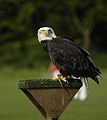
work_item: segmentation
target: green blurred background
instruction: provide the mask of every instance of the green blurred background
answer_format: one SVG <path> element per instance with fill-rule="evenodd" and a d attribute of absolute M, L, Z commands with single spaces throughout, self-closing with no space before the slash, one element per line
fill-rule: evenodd
<path fill-rule="evenodd" d="M 38 111 L 28 99 L 24 95 L 18 88 L 18 80 L 24 79 L 39 78 L 51 78 L 50 66 L 50 62 L 47 54 L 39 43 L 37 39 L 37 31 L 40 27 L 45 26 L 49 26 L 53 28 L 56 34 L 56 35 L 72 37 L 75 40 L 76 44 L 88 50 L 91 56 L 95 62 L 97 66 L 101 69 L 103 75 L 99 86 L 94 83 L 93 81 L 89 81 L 89 93 L 87 100 L 83 102 L 73 100 L 73 101 L 68 107 L 63 114 L 60 119 L 75 120 L 79 119 L 80 120 L 103 120 L 107 119 L 107 94 L 106 90 L 107 82 L 107 25 L 107 1 L 105 0 L 54 0 L 47 1 L 49 0 L 0 0 L 0 120 L 27 120 L 44 119 Z"/>

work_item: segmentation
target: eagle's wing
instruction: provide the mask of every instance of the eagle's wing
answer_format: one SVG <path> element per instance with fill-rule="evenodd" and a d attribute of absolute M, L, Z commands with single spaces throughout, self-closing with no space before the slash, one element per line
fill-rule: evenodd
<path fill-rule="evenodd" d="M 74 75 L 76 77 L 90 77 L 98 83 L 99 83 L 98 78 L 97 80 L 97 76 L 100 76 L 101 73 L 98 68 L 97 69 L 93 62 L 90 58 L 88 52 L 87 52 L 84 50 L 76 46 L 74 42 L 69 40 L 70 39 L 64 38 L 55 38 L 54 40 L 48 41 L 47 47 L 49 55 L 50 58 L 53 63 L 59 70 L 63 75 Z"/>
<path fill-rule="evenodd" d="M 82 54 L 83 55 L 81 51 L 78 47 L 76 47 L 74 43 L 66 38 L 55 38 L 55 39 L 49 42 L 47 48 L 48 46 L 49 54 L 50 58 L 55 65 L 60 69 L 62 69 L 66 71 L 67 69 L 72 70 L 72 73 L 74 69 L 75 71 L 77 68 L 82 70 L 87 68 L 84 67 L 86 67 L 85 63 L 83 61 L 82 56 L 83 58 Z"/>

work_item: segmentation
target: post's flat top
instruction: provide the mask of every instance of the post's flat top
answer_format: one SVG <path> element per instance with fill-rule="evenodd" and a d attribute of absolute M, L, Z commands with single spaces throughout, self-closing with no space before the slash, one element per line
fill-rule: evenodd
<path fill-rule="evenodd" d="M 44 89 L 48 88 L 46 89 L 51 88 L 63 88 L 61 87 L 66 88 L 80 88 L 82 85 L 82 83 L 80 79 L 71 79 L 70 82 L 65 82 L 61 81 L 60 83 L 60 81 L 56 81 L 51 79 L 32 79 L 28 80 L 20 80 L 18 83 L 19 90 L 20 89 L 41 89 L 46 88 Z"/>

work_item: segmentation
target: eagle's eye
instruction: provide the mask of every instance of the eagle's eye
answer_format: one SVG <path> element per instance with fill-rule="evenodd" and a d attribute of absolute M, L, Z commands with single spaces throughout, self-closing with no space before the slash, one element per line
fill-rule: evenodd
<path fill-rule="evenodd" d="M 43 30 L 39 31 L 39 34 L 45 33 L 43 32 L 46 30 Z"/>
<path fill-rule="evenodd" d="M 44 30 L 40 31 L 42 32 L 46 31 Z"/>

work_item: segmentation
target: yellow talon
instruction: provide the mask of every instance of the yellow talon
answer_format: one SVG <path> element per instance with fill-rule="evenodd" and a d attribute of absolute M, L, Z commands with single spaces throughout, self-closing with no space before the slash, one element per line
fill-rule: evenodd
<path fill-rule="evenodd" d="M 71 77 L 69 76 L 64 76 L 61 74 L 60 74 L 56 77 L 51 79 L 56 80 L 62 81 L 61 80 L 65 82 L 67 82 L 67 78 L 68 79 Z"/>

